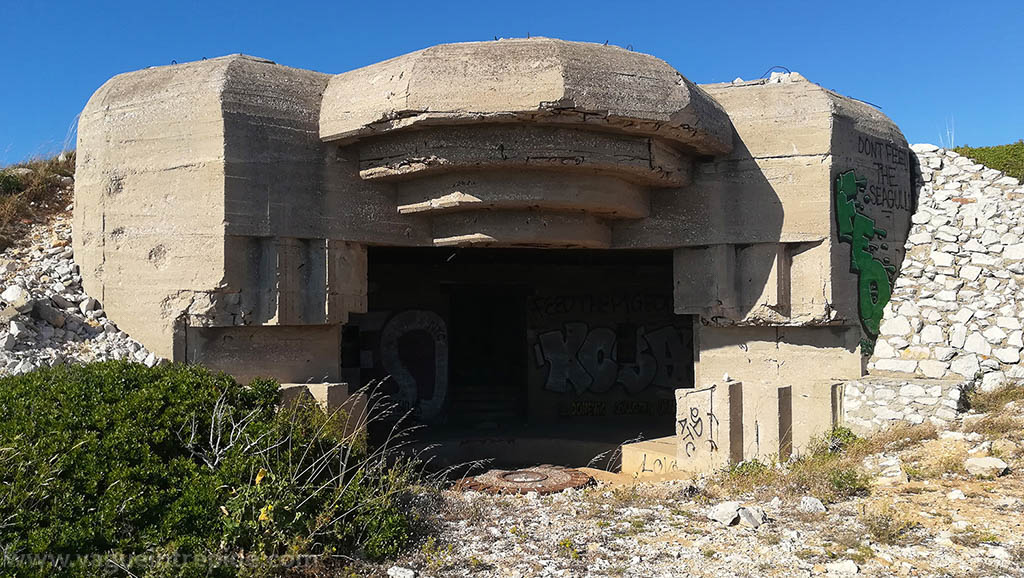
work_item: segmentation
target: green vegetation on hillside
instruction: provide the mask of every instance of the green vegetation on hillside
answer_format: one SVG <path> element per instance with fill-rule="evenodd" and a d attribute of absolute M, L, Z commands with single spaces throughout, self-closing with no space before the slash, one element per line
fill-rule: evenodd
<path fill-rule="evenodd" d="M 118 575 L 159 576 L 272 576 L 306 558 L 323 570 L 348 557 L 378 559 L 393 556 L 410 541 L 417 518 L 410 489 L 415 476 L 406 462 L 383 452 L 369 452 L 363 434 L 346 433 L 343 414 L 328 415 L 312 402 L 278 406 L 279 384 L 261 379 L 243 387 L 228 375 L 179 364 L 150 368 L 124 361 L 46 369 L 0 380 L 0 574 L 30 577 Z"/>
<path fill-rule="evenodd" d="M 984 147 L 972 147 L 965 145 L 952 149 L 956 152 L 986 166 L 1003 172 L 1024 182 L 1024 138 L 1012 144 Z"/>

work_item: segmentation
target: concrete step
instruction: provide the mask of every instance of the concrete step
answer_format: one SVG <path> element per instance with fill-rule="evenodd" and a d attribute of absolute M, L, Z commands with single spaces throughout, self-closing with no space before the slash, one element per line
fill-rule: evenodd
<path fill-rule="evenodd" d="M 643 478 L 679 475 L 683 477 L 688 476 L 690 472 L 682 471 L 678 468 L 676 455 L 677 449 L 677 436 L 668 436 L 649 440 L 621 445 L 621 473 Z"/>

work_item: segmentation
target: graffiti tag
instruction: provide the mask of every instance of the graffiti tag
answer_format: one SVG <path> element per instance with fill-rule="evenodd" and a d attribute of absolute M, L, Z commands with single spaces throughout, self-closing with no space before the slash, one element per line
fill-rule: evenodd
<path fill-rule="evenodd" d="M 448 379 L 448 341 L 445 321 L 435 312 L 423 310 L 407 310 L 393 316 L 382 330 L 380 340 L 381 361 L 384 368 L 398 387 L 398 400 L 412 408 L 416 408 L 422 418 L 429 419 L 437 416 L 441 411 L 447 391 Z M 401 357 L 400 338 L 415 332 L 424 332 L 433 341 L 433 352 L 434 386 L 432 396 L 426 399 L 420 399 L 419 385 L 415 377 Z"/>
<path fill-rule="evenodd" d="M 862 349 L 869 354 L 878 335 L 884 308 L 892 295 L 892 278 L 897 268 L 889 263 L 889 257 L 879 258 L 874 255 L 878 249 L 888 250 L 887 244 L 878 241 L 886 238 L 886 231 L 876 227 L 875 221 L 863 213 L 864 203 L 871 202 L 869 195 L 859 196 L 865 192 L 866 180 L 857 178 L 853 170 L 839 174 L 835 181 L 836 215 L 839 240 L 851 245 L 850 271 L 858 275 L 858 306 L 860 321 L 869 339 L 862 341 Z"/>
<path fill-rule="evenodd" d="M 618 382 L 630 393 L 637 393 L 652 385 L 660 388 L 673 389 L 685 386 L 692 363 L 678 329 L 673 326 L 667 326 L 648 332 L 642 326 L 636 329 L 636 363 L 620 363 L 618 357 L 616 333 L 611 328 L 600 327 L 590 330 L 587 324 L 582 322 L 571 322 L 564 325 L 564 330 L 555 330 L 540 334 L 534 348 L 537 367 L 549 366 L 544 389 L 555 392 L 582 392 L 605 393 Z"/>
<path fill-rule="evenodd" d="M 699 445 L 703 443 L 709 453 L 718 452 L 717 433 L 720 423 L 715 413 L 714 402 L 714 393 L 717 387 L 713 385 L 707 388 L 691 391 L 685 394 L 685 410 L 684 417 L 677 420 L 677 435 L 687 457 L 692 458 L 699 449 Z M 703 394 L 707 394 L 706 402 L 700 399 Z"/>

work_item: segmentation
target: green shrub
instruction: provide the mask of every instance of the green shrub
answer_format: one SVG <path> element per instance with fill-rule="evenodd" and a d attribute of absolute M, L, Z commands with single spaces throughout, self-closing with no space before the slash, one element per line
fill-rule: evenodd
<path fill-rule="evenodd" d="M 836 426 L 825 434 L 820 443 L 812 445 L 812 451 L 821 452 L 826 452 L 832 454 L 843 452 L 854 445 L 861 440 L 848 428 L 844 426 Z"/>
<path fill-rule="evenodd" d="M 22 184 L 19 178 L 11 172 L 7 171 L 0 171 L 0 195 L 11 195 L 20 192 L 22 189 Z"/>
<path fill-rule="evenodd" d="M 232 576 L 243 570 L 248 575 L 275 572 L 281 556 L 359 555 L 375 559 L 391 556 L 408 543 L 415 520 L 406 502 L 413 472 L 404 461 L 390 464 L 381 451 L 369 455 L 359 435 L 345 434 L 341 415 L 329 416 L 311 403 L 298 403 L 279 410 L 277 382 L 259 380 L 242 387 L 230 377 L 194 366 L 174 365 L 153 368 L 122 362 L 56 368 L 0 379 L 0 537 L 6 566 L 25 576 L 90 576 L 119 568 L 141 576 L 184 575 Z M 63 562 L 53 569 L 29 561 L 58 556 Z M 141 555 L 156 557 L 157 561 L 131 557 Z"/>
<path fill-rule="evenodd" d="M 972 147 L 965 145 L 952 149 L 956 152 L 986 166 L 1003 172 L 1008 175 L 1024 181 L 1024 138 L 1012 144 L 984 147 Z"/>

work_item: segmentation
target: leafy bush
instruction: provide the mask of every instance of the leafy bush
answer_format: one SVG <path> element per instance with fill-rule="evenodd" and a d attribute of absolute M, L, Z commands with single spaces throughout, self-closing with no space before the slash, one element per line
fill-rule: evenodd
<path fill-rule="evenodd" d="M 20 192 L 22 189 L 22 185 L 20 179 L 12 172 L 4 170 L 5 171 L 0 171 L 0 195 L 11 195 Z"/>
<path fill-rule="evenodd" d="M 986 166 L 1000 171 L 1024 181 L 1024 138 L 1012 144 L 986 147 L 972 147 L 965 145 L 952 149 L 956 152 Z"/>
<path fill-rule="evenodd" d="M 194 366 L 174 365 L 152 368 L 124 362 L 106 362 L 88 365 L 56 368 L 0 379 L 0 537 L 5 565 L 21 576 L 90 576 L 117 569 L 141 576 L 184 575 L 224 576 L 269 574 L 280 569 L 282 557 L 358 555 L 373 559 L 391 556 L 408 543 L 416 520 L 407 502 L 413 474 L 406 462 L 390 460 L 384 451 L 369 453 L 360 435 L 346 434 L 343 414 L 328 415 L 309 401 L 278 408 L 278 384 L 262 379 L 242 387 L 230 377 Z"/>

